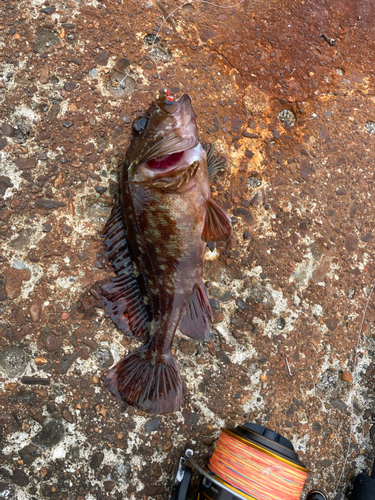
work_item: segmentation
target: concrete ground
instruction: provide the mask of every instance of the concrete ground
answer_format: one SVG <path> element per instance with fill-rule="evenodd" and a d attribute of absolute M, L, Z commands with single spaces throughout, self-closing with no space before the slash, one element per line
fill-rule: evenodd
<path fill-rule="evenodd" d="M 358 471 L 369 471 L 374 457 L 375 414 L 374 383 L 375 298 L 369 295 L 374 281 L 374 224 L 375 102 L 374 95 L 375 11 L 372 0 L 246 0 L 237 8 L 221 9 L 202 3 L 186 4 L 164 25 L 152 51 L 164 84 L 177 97 L 186 92 L 192 96 L 202 142 L 210 142 L 228 159 L 228 169 L 213 182 L 212 196 L 231 215 L 235 230 L 231 241 L 206 254 L 205 278 L 214 312 L 211 339 L 201 344 L 177 334 L 173 345 L 186 389 L 180 413 L 155 416 L 117 402 L 102 385 L 106 369 L 140 342 L 123 337 L 103 311 L 99 287 L 113 275 L 102 248 L 101 232 L 113 204 L 119 163 L 126 152 L 132 120 L 156 98 L 161 84 L 149 53 L 153 36 L 166 15 L 183 1 L 109 0 L 102 4 L 94 0 L 4 0 L 0 14 L 0 195 L 0 318 L 0 427 L 2 447 L 0 458 L 0 498 L 33 499 L 168 499 L 170 484 L 178 458 L 187 446 L 193 448 L 200 464 L 207 464 L 222 426 L 232 426 L 251 420 L 278 431 L 292 441 L 302 461 L 311 471 L 305 491 L 318 486 L 335 499 L 347 494 Z M 369 306 L 360 336 L 361 317 L 370 296 Z M 349 441 L 351 447 L 344 467 Z"/>

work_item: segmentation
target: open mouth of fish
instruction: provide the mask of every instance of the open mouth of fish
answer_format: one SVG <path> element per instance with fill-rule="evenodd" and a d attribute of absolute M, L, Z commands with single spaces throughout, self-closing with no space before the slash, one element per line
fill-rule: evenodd
<path fill-rule="evenodd" d="M 146 169 L 148 173 L 148 176 L 155 180 L 164 178 L 165 177 L 180 177 L 184 172 L 192 170 L 193 165 L 201 160 L 201 145 L 194 148 L 155 157 L 144 162 L 141 166 L 141 170 Z"/>
<path fill-rule="evenodd" d="M 147 166 L 153 170 L 163 171 L 168 170 L 172 167 L 174 167 L 178 165 L 184 154 L 184 150 L 180 152 L 178 152 L 157 157 L 152 159 L 147 162 Z"/>

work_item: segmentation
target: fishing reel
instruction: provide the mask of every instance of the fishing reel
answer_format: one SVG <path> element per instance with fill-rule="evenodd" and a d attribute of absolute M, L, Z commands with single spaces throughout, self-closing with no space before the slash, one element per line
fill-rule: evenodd
<path fill-rule="evenodd" d="M 170 500 L 227 500 L 275 500 L 299 500 L 309 471 L 300 461 L 291 442 L 276 432 L 263 426 L 246 422 L 243 426 L 238 426 L 233 430 L 223 429 L 207 469 L 201 468 L 193 458 L 194 454 L 193 449 L 187 449 L 180 458 L 172 489 L 172 495 Z M 359 474 L 355 481 L 351 500 L 375 500 L 375 463 L 371 476 Z M 326 496 L 322 491 L 314 490 L 308 493 L 304 500 L 327 500 Z M 191 481 L 194 468 L 198 473 L 201 479 L 195 497 L 191 487 Z M 283 484 L 288 485 L 283 490 Z"/>

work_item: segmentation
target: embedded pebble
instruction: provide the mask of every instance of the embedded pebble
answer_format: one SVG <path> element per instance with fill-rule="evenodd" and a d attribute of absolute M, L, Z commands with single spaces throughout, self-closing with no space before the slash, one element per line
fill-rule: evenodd
<path fill-rule="evenodd" d="M 40 321 L 42 313 L 42 307 L 39 303 L 35 303 L 35 302 L 30 306 L 29 311 L 30 315 L 33 322 L 37 322 Z"/>
<path fill-rule="evenodd" d="M 55 420 L 51 420 L 45 424 L 39 432 L 32 438 L 32 442 L 36 445 L 40 446 L 44 446 L 50 448 L 55 446 L 63 439 L 65 431 L 64 425 L 59 421 Z"/>
<path fill-rule="evenodd" d="M 30 359 L 30 355 L 28 354 L 21 348 L 13 346 L 9 346 L 4 348 L 0 353 L 0 367 L 6 374 L 10 379 L 20 376 L 25 370 L 28 363 Z"/>

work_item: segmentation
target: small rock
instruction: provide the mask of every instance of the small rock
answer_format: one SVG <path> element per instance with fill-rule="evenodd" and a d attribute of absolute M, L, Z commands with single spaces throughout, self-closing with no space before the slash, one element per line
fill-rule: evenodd
<path fill-rule="evenodd" d="M 226 292 L 219 298 L 220 302 L 226 303 L 224 302 L 226 302 L 232 298 L 232 293 L 230 290 Z"/>
<path fill-rule="evenodd" d="M 147 433 L 150 433 L 158 427 L 160 423 L 160 419 L 158 418 L 156 418 L 146 422 L 145 426 L 144 426 Z"/>
<path fill-rule="evenodd" d="M 141 491 L 146 498 L 150 497 L 154 497 L 158 495 L 163 495 L 165 492 L 165 488 L 162 486 L 150 486 L 152 487 L 148 487 Z"/>
<path fill-rule="evenodd" d="M 109 56 L 109 52 L 107 51 L 102 51 L 98 53 L 94 58 L 95 61 L 98 65 L 105 66 L 107 65 Z"/>
<path fill-rule="evenodd" d="M 213 316 L 213 320 L 212 323 L 215 324 L 221 323 L 224 319 L 225 318 L 223 312 L 219 311 L 215 311 Z"/>
<path fill-rule="evenodd" d="M 28 170 L 34 168 L 37 164 L 37 159 L 33 158 L 24 158 L 20 157 L 15 159 L 14 162 L 19 169 L 22 170 Z"/>
<path fill-rule="evenodd" d="M 93 469 L 98 469 L 100 466 L 104 458 L 104 454 L 101 452 L 97 452 L 93 454 L 93 455 L 90 462 L 90 468 Z"/>
<path fill-rule="evenodd" d="M 50 47 L 59 44 L 60 40 L 58 36 L 54 33 L 43 27 L 39 27 L 37 30 L 36 35 L 34 39 L 34 51 L 37 53 L 43 53 Z"/>
<path fill-rule="evenodd" d="M 36 208 L 45 210 L 49 210 L 59 208 L 67 205 L 65 204 L 67 203 L 51 200 L 41 199 L 37 199 L 35 203 Z"/>
<path fill-rule="evenodd" d="M 33 322 L 36 322 L 40 321 L 42 312 L 42 306 L 39 304 L 35 302 L 30 306 L 29 311 L 29 313 L 31 318 Z"/>
<path fill-rule="evenodd" d="M 214 443 L 215 439 L 214 437 L 203 437 L 202 441 L 205 445 L 210 446 Z"/>
<path fill-rule="evenodd" d="M 31 262 L 39 262 L 40 260 L 40 259 L 33 250 L 30 250 L 28 253 L 28 260 Z"/>
<path fill-rule="evenodd" d="M 39 366 L 47 363 L 47 359 L 46 359 L 42 357 L 36 357 L 34 361 L 37 366 Z"/>
<path fill-rule="evenodd" d="M 361 241 L 365 242 L 369 242 L 371 239 L 371 234 L 372 233 L 368 232 L 362 236 L 361 237 Z"/>
<path fill-rule="evenodd" d="M 126 58 L 120 58 L 116 63 L 115 65 L 116 69 L 120 72 L 122 72 L 127 69 L 130 65 L 130 60 Z"/>
<path fill-rule="evenodd" d="M 324 280 L 330 270 L 330 262 L 331 261 L 327 260 L 326 261 L 315 269 L 313 273 L 313 277 L 314 281 L 319 282 Z"/>
<path fill-rule="evenodd" d="M 96 68 L 93 68 L 93 69 L 89 71 L 90 76 L 94 77 L 92 78 L 96 78 L 98 77 L 98 73 Z"/>
<path fill-rule="evenodd" d="M 255 221 L 254 218 L 249 210 L 245 210 L 247 209 L 240 207 L 233 210 L 233 214 L 237 217 L 239 217 L 250 226 L 254 225 Z"/>
<path fill-rule="evenodd" d="M 127 482 L 131 476 L 132 470 L 130 464 L 126 461 L 120 461 L 114 465 L 112 472 L 112 476 L 114 480 L 118 483 L 123 484 Z"/>
<path fill-rule="evenodd" d="M 97 193 L 101 195 L 105 193 L 106 192 L 108 188 L 103 186 L 95 186 L 95 189 Z"/>
<path fill-rule="evenodd" d="M 347 238 L 345 244 L 345 248 L 346 248 L 348 252 L 353 252 L 357 249 L 359 242 L 358 237 L 354 234 L 350 234 Z"/>
<path fill-rule="evenodd" d="M 4 123 L 2 125 L 2 134 L 7 137 L 13 137 L 15 134 L 15 130 L 11 125 Z"/>
<path fill-rule="evenodd" d="M 0 176 L 0 196 L 4 195 L 7 189 L 13 187 L 13 184 L 10 178 L 6 176 Z M 1 212 L 1 220 L 5 222 L 8 220 L 11 214 L 9 211 Z"/>
<path fill-rule="evenodd" d="M 29 480 L 27 475 L 24 471 L 20 469 L 16 469 L 13 474 L 12 478 L 12 482 L 17 485 L 23 487 L 28 485 L 29 484 Z"/>
<path fill-rule="evenodd" d="M 50 72 L 50 68 L 48 63 L 46 62 L 42 67 L 40 73 L 39 79 L 40 83 L 45 84 L 46 84 L 49 82 Z"/>
<path fill-rule="evenodd" d="M 35 377 L 23 376 L 21 379 L 21 383 L 29 385 L 50 385 L 50 379 Z"/>
<path fill-rule="evenodd" d="M 348 290 L 348 299 L 353 299 L 355 293 L 355 289 L 352 287 L 351 286 Z"/>
<path fill-rule="evenodd" d="M 48 223 L 44 224 L 43 228 L 43 232 L 46 232 L 47 233 L 51 231 L 52 229 L 52 225 Z"/>
<path fill-rule="evenodd" d="M 353 377 L 351 373 L 347 371 L 344 371 L 341 375 L 341 380 L 342 380 L 349 383 L 353 383 Z"/>
<path fill-rule="evenodd" d="M 249 176 L 247 180 L 247 184 L 249 188 L 253 188 L 257 187 L 261 185 L 261 181 L 256 177 Z"/>
<path fill-rule="evenodd" d="M 10 346 L 3 349 L 0 353 L 0 366 L 5 372 L 10 379 L 15 378 L 19 376 L 24 372 L 29 361 L 30 357 L 24 350 L 18 347 Z"/>
<path fill-rule="evenodd" d="M 284 318 L 281 317 L 277 319 L 277 327 L 279 330 L 283 330 L 285 327 L 286 323 L 284 319 Z"/>
<path fill-rule="evenodd" d="M 69 410 L 70 409 L 65 408 L 62 412 L 62 415 L 65 420 L 70 423 L 73 423 L 73 417 Z"/>
<path fill-rule="evenodd" d="M 104 481 L 104 485 L 105 491 L 109 492 L 113 490 L 115 486 L 115 482 L 113 481 Z"/>
<path fill-rule="evenodd" d="M 339 319 L 335 317 L 331 317 L 333 318 L 328 318 L 325 320 L 324 321 L 329 330 L 333 332 L 337 327 L 339 323 Z"/>
<path fill-rule="evenodd" d="M 179 342 L 180 349 L 184 354 L 191 355 L 195 354 L 196 350 L 195 345 L 190 341 L 186 339 L 181 338 Z"/>
<path fill-rule="evenodd" d="M 19 451 L 19 454 L 24 463 L 24 465 L 28 466 L 31 465 L 40 453 L 38 449 L 34 446 L 32 445 L 28 445 Z"/>
<path fill-rule="evenodd" d="M 216 357 L 226 365 L 228 365 L 232 363 L 230 359 L 227 355 L 223 350 L 220 350 L 216 352 Z"/>
<path fill-rule="evenodd" d="M 46 336 L 45 341 L 45 346 L 47 351 L 52 352 L 58 350 L 61 346 L 61 340 L 54 336 L 49 334 L 49 335 Z"/>
<path fill-rule="evenodd" d="M 74 82 L 68 82 L 64 83 L 64 88 L 67 92 L 71 92 L 76 87 L 76 83 Z"/>
<path fill-rule="evenodd" d="M 39 11 L 42 13 L 46 13 L 44 14 L 50 15 L 54 13 L 56 9 L 57 8 L 52 6 L 50 7 L 43 8 Z"/>
<path fill-rule="evenodd" d="M 321 431 L 321 427 L 322 428 L 320 423 L 316 421 L 312 424 L 312 430 L 319 433 Z"/>
<path fill-rule="evenodd" d="M 335 408 L 341 411 L 345 411 L 347 409 L 347 405 L 346 404 L 342 399 L 338 398 L 335 399 L 328 402 Z"/>
<path fill-rule="evenodd" d="M 35 435 L 32 439 L 33 444 L 50 448 L 54 446 L 60 442 L 63 438 L 65 430 L 64 425 L 60 422 L 56 420 L 52 420 L 45 425 L 44 425 L 41 431 Z"/>
<path fill-rule="evenodd" d="M 173 443 L 170 441 L 166 441 L 163 445 L 163 451 L 166 452 L 173 448 Z"/>
<path fill-rule="evenodd" d="M 236 134 L 240 133 L 241 127 L 243 122 L 240 119 L 236 118 L 232 118 L 230 121 L 232 134 L 233 133 Z"/>
<path fill-rule="evenodd" d="M 12 300 L 20 296 L 21 294 L 22 282 L 30 280 L 31 274 L 28 269 L 19 269 L 12 268 L 4 270 L 4 274 L 6 279 L 6 283 L 5 287 L 8 298 Z"/>
<path fill-rule="evenodd" d="M 159 464 L 155 462 L 154 461 L 151 465 L 151 476 L 156 478 L 157 480 L 161 475 L 162 473 L 161 468 Z"/>

